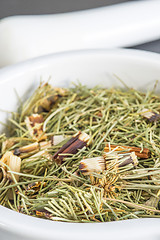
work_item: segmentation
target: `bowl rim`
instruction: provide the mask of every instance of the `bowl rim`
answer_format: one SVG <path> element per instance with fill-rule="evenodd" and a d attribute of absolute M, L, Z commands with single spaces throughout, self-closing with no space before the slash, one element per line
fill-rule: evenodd
<path fill-rule="evenodd" d="M 148 218 L 144 219 L 123 220 L 119 222 L 92 223 L 72 223 L 56 222 L 52 221 L 29 216 L 19 213 L 2 206 L 0 206 L 0 231 L 3 230 L 6 232 L 10 232 L 17 235 L 26 236 L 31 239 L 37 238 L 42 239 L 73 239 L 77 238 L 78 239 L 82 238 L 86 234 L 87 238 L 97 239 L 97 231 L 100 231 L 102 235 L 106 234 L 111 237 L 109 239 L 114 236 L 118 236 L 115 230 L 119 231 L 119 233 L 123 231 L 127 228 L 134 234 L 132 230 L 133 224 L 139 228 L 140 224 L 144 226 L 139 230 L 148 231 L 150 225 L 153 224 L 155 231 L 160 235 L 159 224 L 159 219 Z M 160 54 L 144 51 L 132 49 L 94 49 L 90 50 L 82 50 L 65 52 L 47 55 L 39 57 L 16 64 L 9 66 L 0 69 L 0 85 L 7 81 L 12 81 L 12 76 L 17 77 L 23 73 L 29 71 L 42 68 L 46 66 L 54 60 L 60 58 L 69 57 L 73 58 L 76 56 L 109 55 L 123 57 L 140 60 L 144 61 L 144 63 L 149 61 L 153 63 L 160 63 Z M 59 230 L 63 229 L 63 231 Z"/>
<path fill-rule="evenodd" d="M 14 74 L 14 76 L 18 76 L 24 72 L 25 71 L 30 70 L 30 71 L 44 67 L 49 63 L 50 63 L 55 59 L 64 58 L 87 55 L 109 55 L 109 54 L 113 56 L 115 55 L 119 57 L 128 57 L 129 59 L 133 59 L 142 60 L 146 62 L 159 63 L 160 59 L 160 54 L 158 53 L 143 50 L 126 48 L 112 48 L 110 49 L 104 48 L 102 49 L 91 49 L 77 50 L 61 52 L 49 54 L 30 59 L 22 62 L 3 67 L 0 70 L 0 84 L 4 82 L 5 81 L 9 81 L 10 77 L 11 79 L 11 74 Z"/>

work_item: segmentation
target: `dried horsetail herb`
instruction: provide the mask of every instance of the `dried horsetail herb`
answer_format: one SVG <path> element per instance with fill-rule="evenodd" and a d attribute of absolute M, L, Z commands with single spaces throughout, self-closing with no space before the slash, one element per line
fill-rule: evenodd
<path fill-rule="evenodd" d="M 128 154 L 114 154 L 109 152 L 109 154 L 103 156 L 91 158 L 81 160 L 80 163 L 79 168 L 79 172 L 80 172 L 85 175 L 89 175 L 93 173 L 94 172 L 101 172 L 105 171 L 108 167 L 107 165 L 110 163 L 114 162 L 115 163 L 117 168 L 123 167 L 129 164 L 132 164 L 134 167 L 138 165 L 138 160 L 136 155 L 135 152 L 132 152 Z"/>
<path fill-rule="evenodd" d="M 68 155 L 69 154 L 73 154 L 77 153 L 78 149 L 80 149 L 87 145 L 87 141 L 88 142 L 90 137 L 89 136 L 88 134 L 79 132 L 77 133 L 69 140 L 53 155 L 53 160 L 54 158 L 57 162 L 62 163 L 63 159 L 67 157 Z"/>
<path fill-rule="evenodd" d="M 158 114 L 160 110 L 160 97 L 151 92 L 144 93 L 131 89 L 124 90 L 116 89 L 101 89 L 97 87 L 90 89 L 84 86 L 78 85 L 71 89 L 56 89 L 47 84 L 41 85 L 34 94 L 22 105 L 17 113 L 13 115 L 11 122 L 11 133 L 10 138 L 0 138 L 2 159 L 7 150 L 21 158 L 21 172 L 9 171 L 13 178 L 11 182 L 6 179 L 5 167 L 1 166 L 2 170 L 0 184 L 0 203 L 14 210 L 22 212 L 29 215 L 50 219 L 56 221 L 87 222 L 95 222 L 111 221 L 143 217 L 160 217 L 160 212 L 158 208 L 160 183 L 159 177 L 160 171 L 159 157 L 160 151 L 159 145 L 160 135 L 160 129 L 158 119 L 151 122 L 140 114 L 145 108 Z M 25 119 L 36 116 L 41 115 L 43 119 L 38 127 L 40 134 L 34 136 L 34 130 L 37 126 L 31 126 L 31 129 L 26 126 Z M 89 174 L 83 174 L 84 167 L 82 163 L 86 163 L 87 159 L 94 161 L 90 165 L 92 169 L 87 168 Z M 9 190 L 13 191 L 13 198 L 9 199 Z M 19 176 L 18 182 L 13 176 Z M 110 142 L 110 148 L 105 149 Z M 150 204 L 155 200 L 156 204 Z M 45 135 L 45 139 L 40 137 Z"/>
<path fill-rule="evenodd" d="M 35 142 L 31 144 L 17 148 L 14 149 L 13 154 L 19 156 L 23 157 L 24 152 L 25 153 L 29 153 L 29 155 L 33 155 L 33 151 L 39 152 L 39 151 L 50 148 L 51 147 L 57 145 L 63 141 L 65 139 L 63 135 L 56 135 L 58 136 L 53 136 L 52 135 L 51 140 L 39 142 Z M 25 156 L 26 158 L 26 155 Z"/>
<path fill-rule="evenodd" d="M 50 219 L 51 217 L 51 213 L 50 215 L 49 211 L 42 209 L 43 210 L 38 209 L 40 210 L 36 210 L 36 216 L 43 218 Z"/>
<path fill-rule="evenodd" d="M 40 114 L 44 112 L 48 112 L 61 97 L 66 95 L 68 90 L 60 88 L 55 88 L 50 85 L 51 84 L 45 83 L 46 84 L 40 83 L 40 85 L 29 99 L 23 104 L 23 108 L 21 110 L 21 117 L 24 118 L 24 116 L 28 116 L 32 113 L 33 114 Z"/>
<path fill-rule="evenodd" d="M 21 162 L 21 158 L 14 155 L 12 152 L 8 151 L 2 156 L 2 157 L 0 161 L 0 165 L 4 170 L 4 172 L 5 170 L 7 174 L 7 178 L 11 180 L 13 180 L 12 177 L 12 175 L 8 172 L 8 168 L 7 168 L 8 166 L 10 170 L 18 173 L 20 172 Z M 15 175 L 15 177 L 17 181 L 19 180 L 19 176 L 17 175 Z"/>
<path fill-rule="evenodd" d="M 129 152 L 135 152 L 136 156 L 143 159 L 145 158 L 149 158 L 150 154 L 150 152 L 148 148 L 143 148 L 143 149 L 136 147 L 127 146 L 111 145 L 106 145 L 104 149 L 104 151 L 108 152 L 113 150 L 116 151 L 121 151 L 125 152 L 126 149 L 128 153 Z"/>
<path fill-rule="evenodd" d="M 80 161 L 79 170 L 82 174 L 87 175 L 91 174 L 93 172 L 103 172 L 105 169 L 105 158 L 102 156 L 98 157 L 96 157 L 92 158 L 84 159 Z"/>
<path fill-rule="evenodd" d="M 25 123 L 30 135 L 31 135 L 32 138 L 40 141 L 46 139 L 46 137 L 43 131 L 43 125 L 42 125 L 44 121 L 43 116 L 39 114 L 32 114 L 31 116 L 27 116 L 25 119 Z"/>
<path fill-rule="evenodd" d="M 148 109 L 144 109 L 140 112 L 141 116 L 142 116 L 147 119 L 147 120 L 151 122 L 158 121 L 160 118 L 160 114 Z"/>

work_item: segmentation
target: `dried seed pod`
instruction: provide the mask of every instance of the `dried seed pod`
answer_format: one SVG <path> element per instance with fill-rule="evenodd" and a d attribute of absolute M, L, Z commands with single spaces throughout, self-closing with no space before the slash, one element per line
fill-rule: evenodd
<path fill-rule="evenodd" d="M 106 162 L 104 158 L 105 157 L 99 156 L 101 157 L 96 157 L 92 158 L 84 159 L 80 161 L 79 170 L 79 171 L 85 175 L 88 175 L 93 172 L 101 172 L 105 170 L 105 162 Z"/>
<path fill-rule="evenodd" d="M 41 141 L 42 140 L 46 139 L 46 136 L 44 132 L 43 131 L 43 124 L 44 120 L 42 115 L 38 114 L 33 114 L 30 116 L 25 118 L 25 120 L 26 126 L 29 131 L 29 132 L 33 139 Z"/>
<path fill-rule="evenodd" d="M 1 166 L 2 166 L 7 173 L 7 177 L 12 180 L 13 180 L 12 178 L 12 174 L 10 173 L 8 173 L 8 172 L 7 166 L 8 166 L 9 167 L 11 171 L 19 173 L 20 172 L 21 162 L 21 158 L 17 156 L 16 156 L 10 151 L 9 151 L 5 153 L 2 157 L 0 161 Z M 13 174 L 14 176 L 17 181 L 19 180 L 19 176 L 17 174 Z M 5 165 L 6 165 L 7 165 L 6 167 Z"/>
<path fill-rule="evenodd" d="M 115 151 L 123 151 L 123 153 L 131 152 L 135 152 L 136 156 L 142 158 L 147 158 L 145 159 L 149 158 L 150 154 L 150 152 L 148 148 L 143 148 L 143 151 L 141 148 L 137 147 L 128 146 L 118 145 L 106 145 L 106 147 L 104 149 L 105 152 L 113 151 L 117 152 Z M 127 150 L 126 152 L 124 151 Z"/>
<path fill-rule="evenodd" d="M 144 109 L 140 112 L 141 116 L 145 117 L 148 121 L 149 119 L 149 122 L 155 122 L 160 119 L 160 114 L 158 114 L 155 112 L 154 112 L 151 110 L 144 108 L 146 109 Z"/>
<path fill-rule="evenodd" d="M 55 159 L 58 163 L 62 163 L 63 159 L 68 156 L 70 155 L 68 154 L 74 154 L 78 152 L 78 149 L 81 149 L 88 144 L 86 143 L 88 142 L 90 138 L 88 134 L 79 132 L 75 135 L 66 143 L 53 155 L 53 159 Z M 64 155 L 59 155 L 62 154 Z"/>

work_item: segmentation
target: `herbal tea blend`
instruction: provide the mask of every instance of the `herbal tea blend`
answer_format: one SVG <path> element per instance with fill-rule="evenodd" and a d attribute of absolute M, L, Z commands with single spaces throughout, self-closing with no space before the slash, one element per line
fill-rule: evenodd
<path fill-rule="evenodd" d="M 114 88 L 104 89 L 97 87 L 90 89 L 79 84 L 70 89 L 56 88 L 48 84 L 41 84 L 27 101 L 20 104 L 18 111 L 13 113 L 7 124 L 9 132 L 9 137 L 4 134 L 0 136 L 1 155 L 0 162 L 0 204 L 11 209 L 31 216 L 35 216 L 56 221 L 75 222 L 100 222 L 149 217 L 160 217 L 160 209 L 159 205 L 160 193 L 160 96 L 155 95 L 154 91 L 145 93 L 132 89 L 123 90 Z"/>

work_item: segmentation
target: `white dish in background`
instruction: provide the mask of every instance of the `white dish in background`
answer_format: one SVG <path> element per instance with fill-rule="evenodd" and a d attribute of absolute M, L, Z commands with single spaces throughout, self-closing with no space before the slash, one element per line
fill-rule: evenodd
<path fill-rule="evenodd" d="M 15 16 L 8 17 L 0 21 L 0 67 L 26 60 L 35 57 L 41 56 L 45 54 L 84 49 L 125 47 L 152 41 L 160 38 L 160 0 L 142 0 L 140 1 L 130 1 L 123 3 L 110 6 L 87 10 L 68 13 L 57 14 L 39 15 Z"/>
<path fill-rule="evenodd" d="M 123 86 L 113 75 L 113 73 L 120 77 L 128 86 L 146 91 L 149 87 L 153 87 L 155 81 L 160 79 L 160 55 L 136 50 L 88 50 L 57 54 L 42 57 L 12 66 L 4 68 L 0 71 L 0 109 L 11 111 L 15 110 L 17 105 L 17 99 L 14 88 L 22 99 L 26 92 L 30 94 L 39 84 L 40 78 L 46 82 L 51 75 L 50 83 L 57 86 L 62 86 L 69 87 L 71 82 L 78 80 L 83 83 L 91 87 L 98 84 L 104 87 L 119 86 Z M 48 220 L 44 220 L 24 215 L 0 206 L 0 240 L 75 240 L 87 239 L 88 240 L 104 239 L 115 240 L 155 240 L 160 239 L 160 219 L 143 219 L 127 220 L 118 222 L 102 223 L 71 223 L 53 222 Z M 4 112 L 0 112 L 0 120 L 4 122 L 8 114 Z M 159 84 L 157 89 L 160 89 Z"/>

